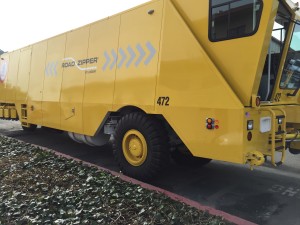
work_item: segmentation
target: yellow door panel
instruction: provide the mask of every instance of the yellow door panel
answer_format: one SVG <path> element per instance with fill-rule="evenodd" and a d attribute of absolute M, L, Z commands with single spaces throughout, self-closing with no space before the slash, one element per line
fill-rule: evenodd
<path fill-rule="evenodd" d="M 121 15 L 121 24 L 119 45 L 118 54 L 118 60 L 114 67 L 117 68 L 114 101 L 114 106 L 116 109 L 124 105 L 135 105 L 145 109 L 153 111 L 154 107 L 155 90 L 158 68 L 159 48 L 161 33 L 161 26 L 163 6 L 163 1 L 157 1 L 127 12 Z"/>
<path fill-rule="evenodd" d="M 83 61 L 84 59 L 86 62 L 87 56 L 90 26 L 87 26 L 67 33 L 67 38 L 65 54 L 61 64 L 63 68 L 63 77 L 61 95 L 60 99 L 61 107 L 61 128 L 64 130 L 71 131 L 77 133 L 83 133 L 82 112 L 82 108 L 84 88 L 85 74 L 88 69 L 86 68 L 91 65 L 84 64 Z"/>
<path fill-rule="evenodd" d="M 31 55 L 31 46 L 30 48 L 22 49 L 20 55 L 20 60 L 19 64 L 18 77 L 16 95 L 16 100 L 20 102 L 24 102 L 25 103 L 27 99 L 28 86 L 29 82 L 30 71 Z"/>
<path fill-rule="evenodd" d="M 30 75 L 27 106 L 28 108 L 28 122 L 32 124 L 37 124 L 41 125 L 42 123 L 42 102 L 41 104 L 43 93 L 43 89 L 45 66 L 46 59 L 47 53 L 47 41 L 45 41 L 37 44 L 32 47 L 31 70 Z"/>
<path fill-rule="evenodd" d="M 115 69 L 110 69 L 110 67 L 113 62 L 107 58 L 107 54 L 110 54 L 113 49 L 117 49 L 118 45 L 120 21 L 120 16 L 116 16 L 108 19 L 97 22 L 91 25 L 90 31 L 88 55 L 89 63 L 86 63 L 88 67 L 95 67 L 97 68 L 86 71 L 85 78 L 85 84 L 83 106 L 83 119 L 84 133 L 91 136 L 96 132 L 103 119 L 106 115 L 108 111 L 111 111 L 112 107 L 114 89 L 115 73 Z"/>
<path fill-rule="evenodd" d="M 47 57 L 45 67 L 43 74 L 44 78 L 42 102 L 43 120 L 43 125 L 49 127 L 59 129 L 61 128 L 60 115 L 60 99 L 61 91 L 62 77 L 63 69 L 61 65 L 64 57 L 66 40 L 66 34 L 52 38 L 48 40 Z"/>
<path fill-rule="evenodd" d="M 43 126 L 50 127 L 56 129 L 61 129 L 60 122 L 60 106 L 59 102 L 54 102 L 50 101 L 48 102 L 42 102 L 43 121 Z"/>
<path fill-rule="evenodd" d="M 20 56 L 20 52 L 19 50 L 11 53 L 10 56 L 8 71 L 7 78 L 5 85 L 6 91 L 6 101 L 10 103 L 14 102 L 16 98 L 16 93 L 18 76 L 19 62 Z"/>
<path fill-rule="evenodd" d="M 8 74 L 9 62 L 9 57 L 11 57 L 7 54 L 2 54 L 0 60 L 0 104 L 2 101 L 2 103 L 6 101 L 6 86 Z"/>

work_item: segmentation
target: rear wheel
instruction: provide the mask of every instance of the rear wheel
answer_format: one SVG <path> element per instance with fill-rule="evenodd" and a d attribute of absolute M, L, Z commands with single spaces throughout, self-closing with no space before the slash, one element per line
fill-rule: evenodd
<path fill-rule="evenodd" d="M 32 132 L 36 130 L 37 126 L 38 125 L 30 124 L 27 126 L 22 126 L 22 129 L 27 132 L 28 130 L 28 132 Z"/>
<path fill-rule="evenodd" d="M 134 112 L 124 116 L 118 123 L 114 137 L 114 150 L 113 150 L 115 158 L 122 172 L 127 175 L 142 180 L 148 180 L 152 178 L 166 165 L 169 160 L 169 153 L 167 133 L 159 121 L 154 118 L 153 117 L 140 112 Z"/>

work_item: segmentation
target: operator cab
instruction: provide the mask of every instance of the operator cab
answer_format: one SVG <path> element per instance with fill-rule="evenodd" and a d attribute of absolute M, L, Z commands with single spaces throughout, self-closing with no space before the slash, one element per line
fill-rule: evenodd
<path fill-rule="evenodd" d="M 278 11 L 275 20 L 269 48 L 265 63 L 258 93 L 262 101 L 269 102 L 280 102 L 283 95 L 290 97 L 297 96 L 300 85 L 300 23 L 292 18 L 292 15 L 286 6 L 280 1 Z M 292 37 L 291 34 L 291 29 L 292 31 Z"/>

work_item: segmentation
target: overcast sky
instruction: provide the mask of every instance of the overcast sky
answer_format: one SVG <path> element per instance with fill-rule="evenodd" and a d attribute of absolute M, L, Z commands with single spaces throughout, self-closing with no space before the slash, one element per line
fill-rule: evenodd
<path fill-rule="evenodd" d="M 87 24 L 122 11 L 124 10 L 143 3 L 150 0 L 53 0 L 49 1 L 41 0 L 1 0 L 0 5 L 0 49 L 7 51 L 11 51 L 70 30 Z"/>
<path fill-rule="evenodd" d="M 90 23 L 133 7 L 140 4 L 150 1 L 151 0 L 51 0 L 47 1 L 43 0 L 0 0 L 0 49 L 7 51 L 11 51 L 31 44 L 67 31 Z"/>

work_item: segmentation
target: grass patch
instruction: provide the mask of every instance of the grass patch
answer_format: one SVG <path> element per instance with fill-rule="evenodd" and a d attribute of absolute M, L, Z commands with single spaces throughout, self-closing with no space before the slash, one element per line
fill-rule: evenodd
<path fill-rule="evenodd" d="M 137 185 L 126 182 L 106 172 L 98 170 L 97 168 L 89 167 L 75 161 L 59 157 L 54 154 L 25 143 L 6 137 L 0 137 L 0 225 L 55 224 L 67 225 L 76 224 L 87 224 L 94 225 L 98 224 L 131 225 L 198 225 L 202 224 L 209 225 L 227 225 L 232 224 L 220 218 L 198 210 L 183 203 L 175 201 L 164 195 L 156 192 L 147 190 Z"/>

